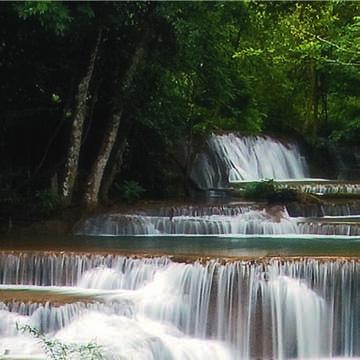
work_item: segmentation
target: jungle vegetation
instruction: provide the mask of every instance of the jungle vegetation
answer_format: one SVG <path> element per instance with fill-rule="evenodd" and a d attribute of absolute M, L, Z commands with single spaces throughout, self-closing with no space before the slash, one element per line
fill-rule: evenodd
<path fill-rule="evenodd" d="M 360 3 L 347 1 L 295 2 L 68 2 L 4 2 L 0 4 L 0 102 L 0 165 L 1 208 L 23 207 L 23 203 L 31 204 L 31 211 L 48 213 L 58 208 L 81 204 L 90 209 L 114 199 L 139 191 L 158 196 L 174 193 L 187 176 L 196 139 L 214 131 L 238 131 L 257 134 L 270 133 L 280 136 L 294 136 L 315 148 L 332 147 L 356 144 L 360 137 Z"/>

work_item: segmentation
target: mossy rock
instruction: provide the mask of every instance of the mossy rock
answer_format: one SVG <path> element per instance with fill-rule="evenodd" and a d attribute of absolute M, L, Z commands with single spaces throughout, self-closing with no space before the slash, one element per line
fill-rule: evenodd
<path fill-rule="evenodd" d="M 320 197 L 310 193 L 305 192 L 297 191 L 297 201 L 302 204 L 316 204 L 321 205 L 323 202 L 321 198 Z"/>
<path fill-rule="evenodd" d="M 232 193 L 233 196 L 242 198 L 247 200 L 258 201 L 265 201 L 270 204 L 285 204 L 293 202 L 297 202 L 305 204 L 321 204 L 322 200 L 316 196 L 312 194 L 303 192 L 297 189 L 292 188 L 282 187 L 276 184 L 272 179 L 268 181 L 254 182 L 244 184 L 243 186 L 238 186 Z"/>
<path fill-rule="evenodd" d="M 283 187 L 272 180 L 265 181 L 251 182 L 240 184 L 235 184 L 235 187 L 231 193 L 234 197 L 239 197 L 247 200 L 258 201 L 265 201 L 271 204 L 284 204 L 292 202 L 298 202 L 302 204 L 314 204 L 321 205 L 324 201 L 331 200 L 360 200 L 360 193 L 339 192 L 333 193 L 327 193 L 320 195 L 302 191 L 298 189 L 289 187 Z"/>
<path fill-rule="evenodd" d="M 279 188 L 272 179 L 268 181 L 255 182 L 247 183 L 242 187 L 238 186 L 236 190 L 234 190 L 232 194 L 237 197 L 243 198 L 247 200 L 264 201 L 268 202 L 269 204 L 282 203 L 297 201 L 297 192 L 292 189 Z"/>
<path fill-rule="evenodd" d="M 360 200 L 360 193 L 341 192 L 337 192 L 335 193 L 326 193 L 322 195 L 321 196 L 320 194 L 321 198 L 328 200 L 332 199 L 336 200 L 340 200 L 344 199 L 349 200 Z"/>

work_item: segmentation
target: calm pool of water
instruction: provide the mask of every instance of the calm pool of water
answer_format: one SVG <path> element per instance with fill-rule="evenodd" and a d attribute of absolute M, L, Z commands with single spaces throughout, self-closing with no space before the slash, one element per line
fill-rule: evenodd
<path fill-rule="evenodd" d="M 27 250 L 72 251 L 141 253 L 183 255 L 240 256 L 360 256 L 360 237 L 303 235 L 283 236 L 256 235 L 252 236 L 247 235 L 217 236 L 126 236 L 119 237 L 111 236 L 28 236 L 6 237 L 0 238 L 0 250 Z"/>

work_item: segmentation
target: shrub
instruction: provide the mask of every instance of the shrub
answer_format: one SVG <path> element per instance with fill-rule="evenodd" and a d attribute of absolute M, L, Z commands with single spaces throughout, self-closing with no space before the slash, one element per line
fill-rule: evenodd
<path fill-rule="evenodd" d="M 246 198 L 251 199 L 265 200 L 272 194 L 276 191 L 276 187 L 274 181 L 272 180 L 268 180 L 266 181 L 256 182 L 252 182 L 245 185 L 243 192 L 243 196 Z"/>
<path fill-rule="evenodd" d="M 56 339 L 50 338 L 43 334 L 37 329 L 32 327 L 29 325 L 22 325 L 16 324 L 17 330 L 30 335 L 39 341 L 40 344 L 49 359 L 54 360 L 68 360 L 72 358 L 82 360 L 101 360 L 105 359 L 105 358 L 101 351 L 101 347 L 95 343 L 81 344 L 82 345 L 74 344 L 67 344 L 63 343 Z"/>
<path fill-rule="evenodd" d="M 59 197 L 56 194 L 49 190 L 42 190 L 35 193 L 36 203 L 35 205 L 39 213 L 45 216 L 48 216 L 52 214 L 57 210 L 59 209 L 60 205 Z"/>
<path fill-rule="evenodd" d="M 273 181 L 275 180 L 267 180 L 265 181 L 248 183 L 244 188 L 242 194 L 245 198 L 255 200 L 263 200 L 269 203 L 286 203 L 296 201 L 298 200 L 298 191 L 294 189 L 288 188 L 282 188 Z"/>
<path fill-rule="evenodd" d="M 119 191 L 120 195 L 121 198 L 128 203 L 131 204 L 135 203 L 136 201 L 140 199 L 141 195 L 145 192 L 145 190 L 138 182 L 129 180 L 131 181 L 125 181 L 121 184 L 123 185 L 114 184 L 114 187 Z"/>

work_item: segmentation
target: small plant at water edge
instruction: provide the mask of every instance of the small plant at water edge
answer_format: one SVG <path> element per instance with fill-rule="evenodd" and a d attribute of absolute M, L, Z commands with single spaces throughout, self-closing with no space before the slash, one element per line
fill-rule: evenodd
<path fill-rule="evenodd" d="M 58 196 L 49 190 L 43 190 L 41 191 L 37 191 L 35 194 L 36 201 L 36 205 L 37 207 L 39 212 L 46 216 L 48 216 L 52 214 L 57 210 L 59 209 L 60 203 Z"/>
<path fill-rule="evenodd" d="M 40 344 L 48 358 L 52 360 L 68 360 L 72 359 L 83 360 L 104 360 L 105 358 L 101 351 L 101 347 L 94 343 L 90 343 L 81 345 L 75 344 L 66 344 L 56 339 L 50 338 L 43 334 L 37 329 L 32 327 L 29 325 L 21 325 L 17 324 L 17 330 L 30 335 L 39 341 Z"/>
<path fill-rule="evenodd" d="M 244 188 L 239 192 L 244 198 L 254 200 L 262 200 L 266 201 L 271 204 L 276 203 L 284 203 L 296 201 L 298 200 L 298 191 L 294 189 L 288 188 L 284 188 L 279 186 L 272 180 L 265 180 L 267 181 L 253 182 L 246 184 Z"/>
<path fill-rule="evenodd" d="M 128 203 L 130 204 L 134 203 L 139 200 L 141 196 L 145 191 L 145 190 L 138 182 L 129 180 L 131 181 L 125 181 L 121 184 L 123 185 L 114 184 L 115 188 L 119 191 L 120 195 L 120 197 Z"/>
<path fill-rule="evenodd" d="M 264 200 L 268 198 L 269 195 L 274 193 L 276 190 L 276 186 L 273 180 L 266 180 L 268 181 L 253 182 L 246 184 L 244 188 L 242 193 L 245 198 L 254 199 L 260 199 Z"/>

